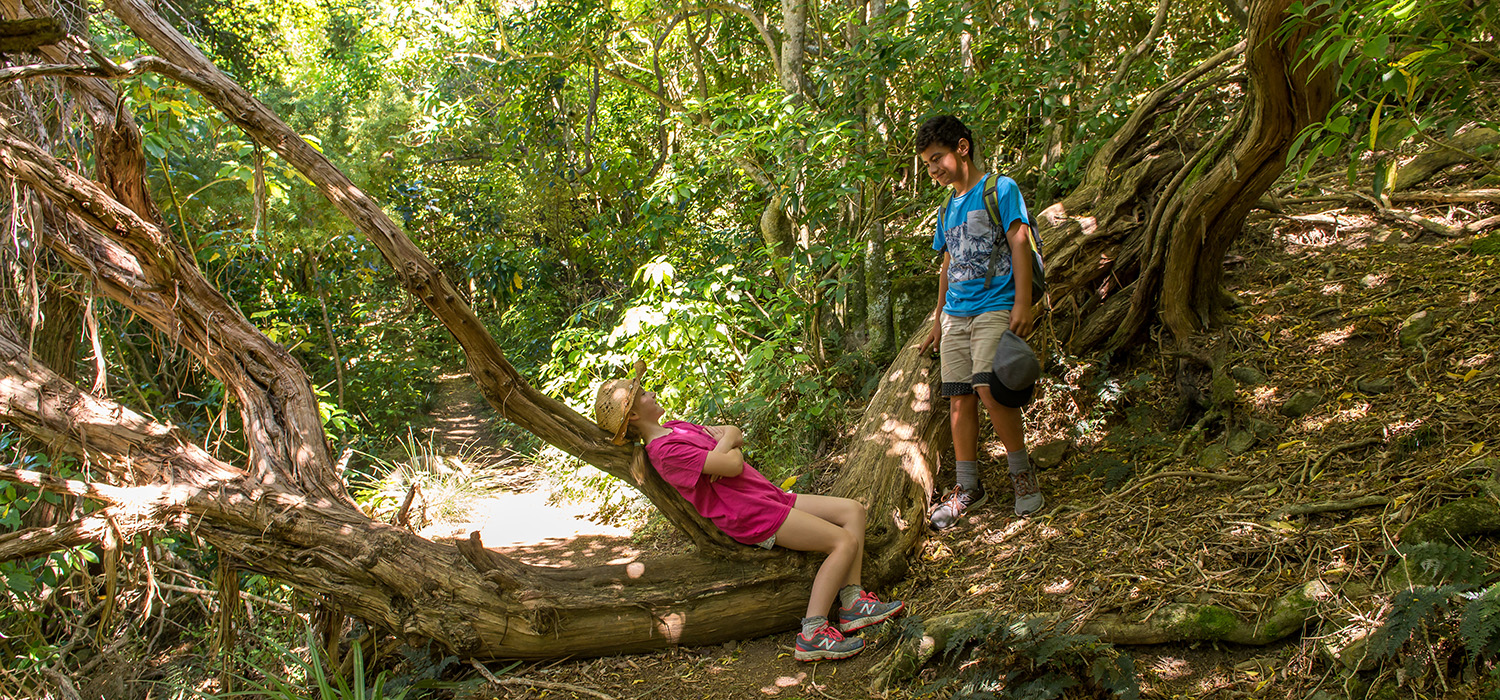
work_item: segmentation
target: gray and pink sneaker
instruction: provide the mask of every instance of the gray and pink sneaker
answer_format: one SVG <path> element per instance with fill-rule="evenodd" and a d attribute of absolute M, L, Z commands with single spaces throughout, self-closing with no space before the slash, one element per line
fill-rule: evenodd
<path fill-rule="evenodd" d="M 895 617 L 904 609 L 904 603 L 900 601 L 881 602 L 875 595 L 865 591 L 861 591 L 858 598 L 848 607 L 840 606 L 837 616 L 839 630 L 846 633 L 857 631 L 880 623 Z"/>

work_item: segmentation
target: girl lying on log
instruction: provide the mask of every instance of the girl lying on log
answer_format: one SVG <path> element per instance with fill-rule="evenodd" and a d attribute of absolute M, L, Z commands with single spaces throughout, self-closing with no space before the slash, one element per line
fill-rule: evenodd
<path fill-rule="evenodd" d="M 891 619 L 905 608 L 901 601 L 883 602 L 860 586 L 866 519 L 865 505 L 851 499 L 784 492 L 746 462 L 742 454 L 743 436 L 739 428 L 727 425 L 707 427 L 683 421 L 660 422 L 666 412 L 658 405 L 655 392 L 642 391 L 640 379 L 645 363 L 637 362 L 634 378 L 606 381 L 597 391 L 594 408 L 596 423 L 623 445 L 626 439 L 641 441 L 653 468 L 701 514 L 736 542 L 768 549 L 778 545 L 793 550 L 828 554 L 814 577 L 810 599 L 795 642 L 795 658 L 802 661 L 849 658 L 863 651 L 863 639 L 844 635 Z M 829 614 L 836 599 L 839 604 L 831 620 Z"/>

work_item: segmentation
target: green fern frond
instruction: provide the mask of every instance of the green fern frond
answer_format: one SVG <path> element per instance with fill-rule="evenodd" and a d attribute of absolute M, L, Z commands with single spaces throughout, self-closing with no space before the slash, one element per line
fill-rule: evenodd
<path fill-rule="evenodd" d="M 1396 654 L 1423 622 L 1434 613 L 1446 609 L 1449 603 L 1449 596 L 1458 591 L 1453 587 L 1420 586 L 1397 593 L 1392 602 L 1392 609 L 1385 622 L 1371 637 L 1370 650 L 1375 658 L 1386 658 Z"/>
<path fill-rule="evenodd" d="M 1491 586 L 1469 600 L 1465 607 L 1459 629 L 1460 634 L 1472 660 L 1491 659 L 1500 654 L 1500 583 Z"/>
<path fill-rule="evenodd" d="M 1102 655 L 1094 659 L 1090 666 L 1091 676 L 1097 684 L 1121 700 L 1138 700 L 1140 690 L 1133 659 L 1130 655 L 1117 653 L 1112 655 Z"/>
<path fill-rule="evenodd" d="M 975 642 L 981 642 L 987 640 L 1005 643 L 1013 636 L 1008 620 L 1001 616 L 983 616 L 956 630 L 950 634 L 942 653 L 945 658 L 950 658 L 953 653 L 966 647 Z"/>
<path fill-rule="evenodd" d="M 1010 697 L 1016 700 L 1050 700 L 1063 697 L 1065 692 L 1079 684 L 1077 679 L 1069 675 L 1054 671 L 1046 673 L 1042 676 L 1008 689 Z"/>
<path fill-rule="evenodd" d="M 1394 550 L 1395 554 L 1403 558 L 1414 575 L 1433 585 L 1450 584 L 1466 588 L 1481 585 L 1489 575 L 1489 563 L 1482 557 L 1462 547 L 1443 542 L 1425 542 L 1413 545 L 1401 545 Z"/>

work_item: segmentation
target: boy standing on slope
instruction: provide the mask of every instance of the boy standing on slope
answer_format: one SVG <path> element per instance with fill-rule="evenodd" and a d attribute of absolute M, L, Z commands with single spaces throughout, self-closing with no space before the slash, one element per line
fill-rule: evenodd
<path fill-rule="evenodd" d="M 915 145 L 930 177 L 940 185 L 952 187 L 952 193 L 940 213 L 932 248 L 944 254 L 938 277 L 939 298 L 935 323 L 920 351 L 936 346 L 941 350 L 942 393 L 949 398 L 951 427 L 957 466 L 957 486 L 930 511 L 931 526 L 940 530 L 955 524 L 967 510 L 982 504 L 988 497 L 978 475 L 978 403 L 983 401 L 996 434 L 1004 444 L 1015 494 L 1015 513 L 1021 517 L 1037 511 L 1045 504 L 1028 459 L 1020 409 L 1031 401 L 1035 375 L 1023 386 L 1008 386 L 997 378 L 991 364 L 1003 344 L 1002 357 L 1032 355 L 1019 336 L 1028 335 L 1033 328 L 1033 294 L 1029 215 L 1018 187 L 1012 178 L 984 173 L 974 161 L 975 149 L 972 133 L 956 117 L 946 115 L 930 118 L 918 128 Z M 993 223 L 983 200 L 988 178 L 995 178 L 999 228 Z M 997 256 L 990 279 L 991 255 Z"/>

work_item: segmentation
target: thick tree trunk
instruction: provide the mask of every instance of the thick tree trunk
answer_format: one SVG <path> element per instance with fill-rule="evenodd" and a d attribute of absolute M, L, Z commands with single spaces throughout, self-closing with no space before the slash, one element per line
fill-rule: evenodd
<path fill-rule="evenodd" d="M 904 577 L 908 556 L 928 534 L 926 512 L 941 455 L 951 442 L 946 401 L 941 398 L 939 364 L 918 351 L 932 324 L 931 315 L 903 347 L 883 377 L 879 388 L 867 407 L 855 433 L 859 437 L 843 456 L 843 466 L 832 490 L 833 494 L 855 499 L 867 505 L 869 515 L 864 573 L 867 584 L 878 585 Z"/>
<path fill-rule="evenodd" d="M 1325 116 L 1333 97 L 1334 75 L 1328 70 L 1316 73 L 1296 59 L 1302 36 L 1278 37 L 1290 0 L 1263 0 L 1253 3 L 1247 42 L 1217 55 L 1148 95 L 1123 127 L 1094 158 L 1078 191 L 1040 213 L 1038 224 L 1043 238 L 1051 247 L 1049 276 L 1053 306 L 1065 344 L 1074 351 L 1121 348 L 1156 320 L 1165 323 L 1179 342 L 1212 324 L 1222 305 L 1222 258 L 1241 232 L 1246 214 L 1282 172 L 1289 144 L 1304 126 Z M 1245 50 L 1246 98 L 1237 113 L 1207 141 L 1184 131 L 1176 123 L 1152 129 L 1165 109 L 1195 104 L 1191 96 L 1224 79 L 1220 67 Z M 1181 141 L 1197 146 L 1184 152 L 1174 146 Z"/>

